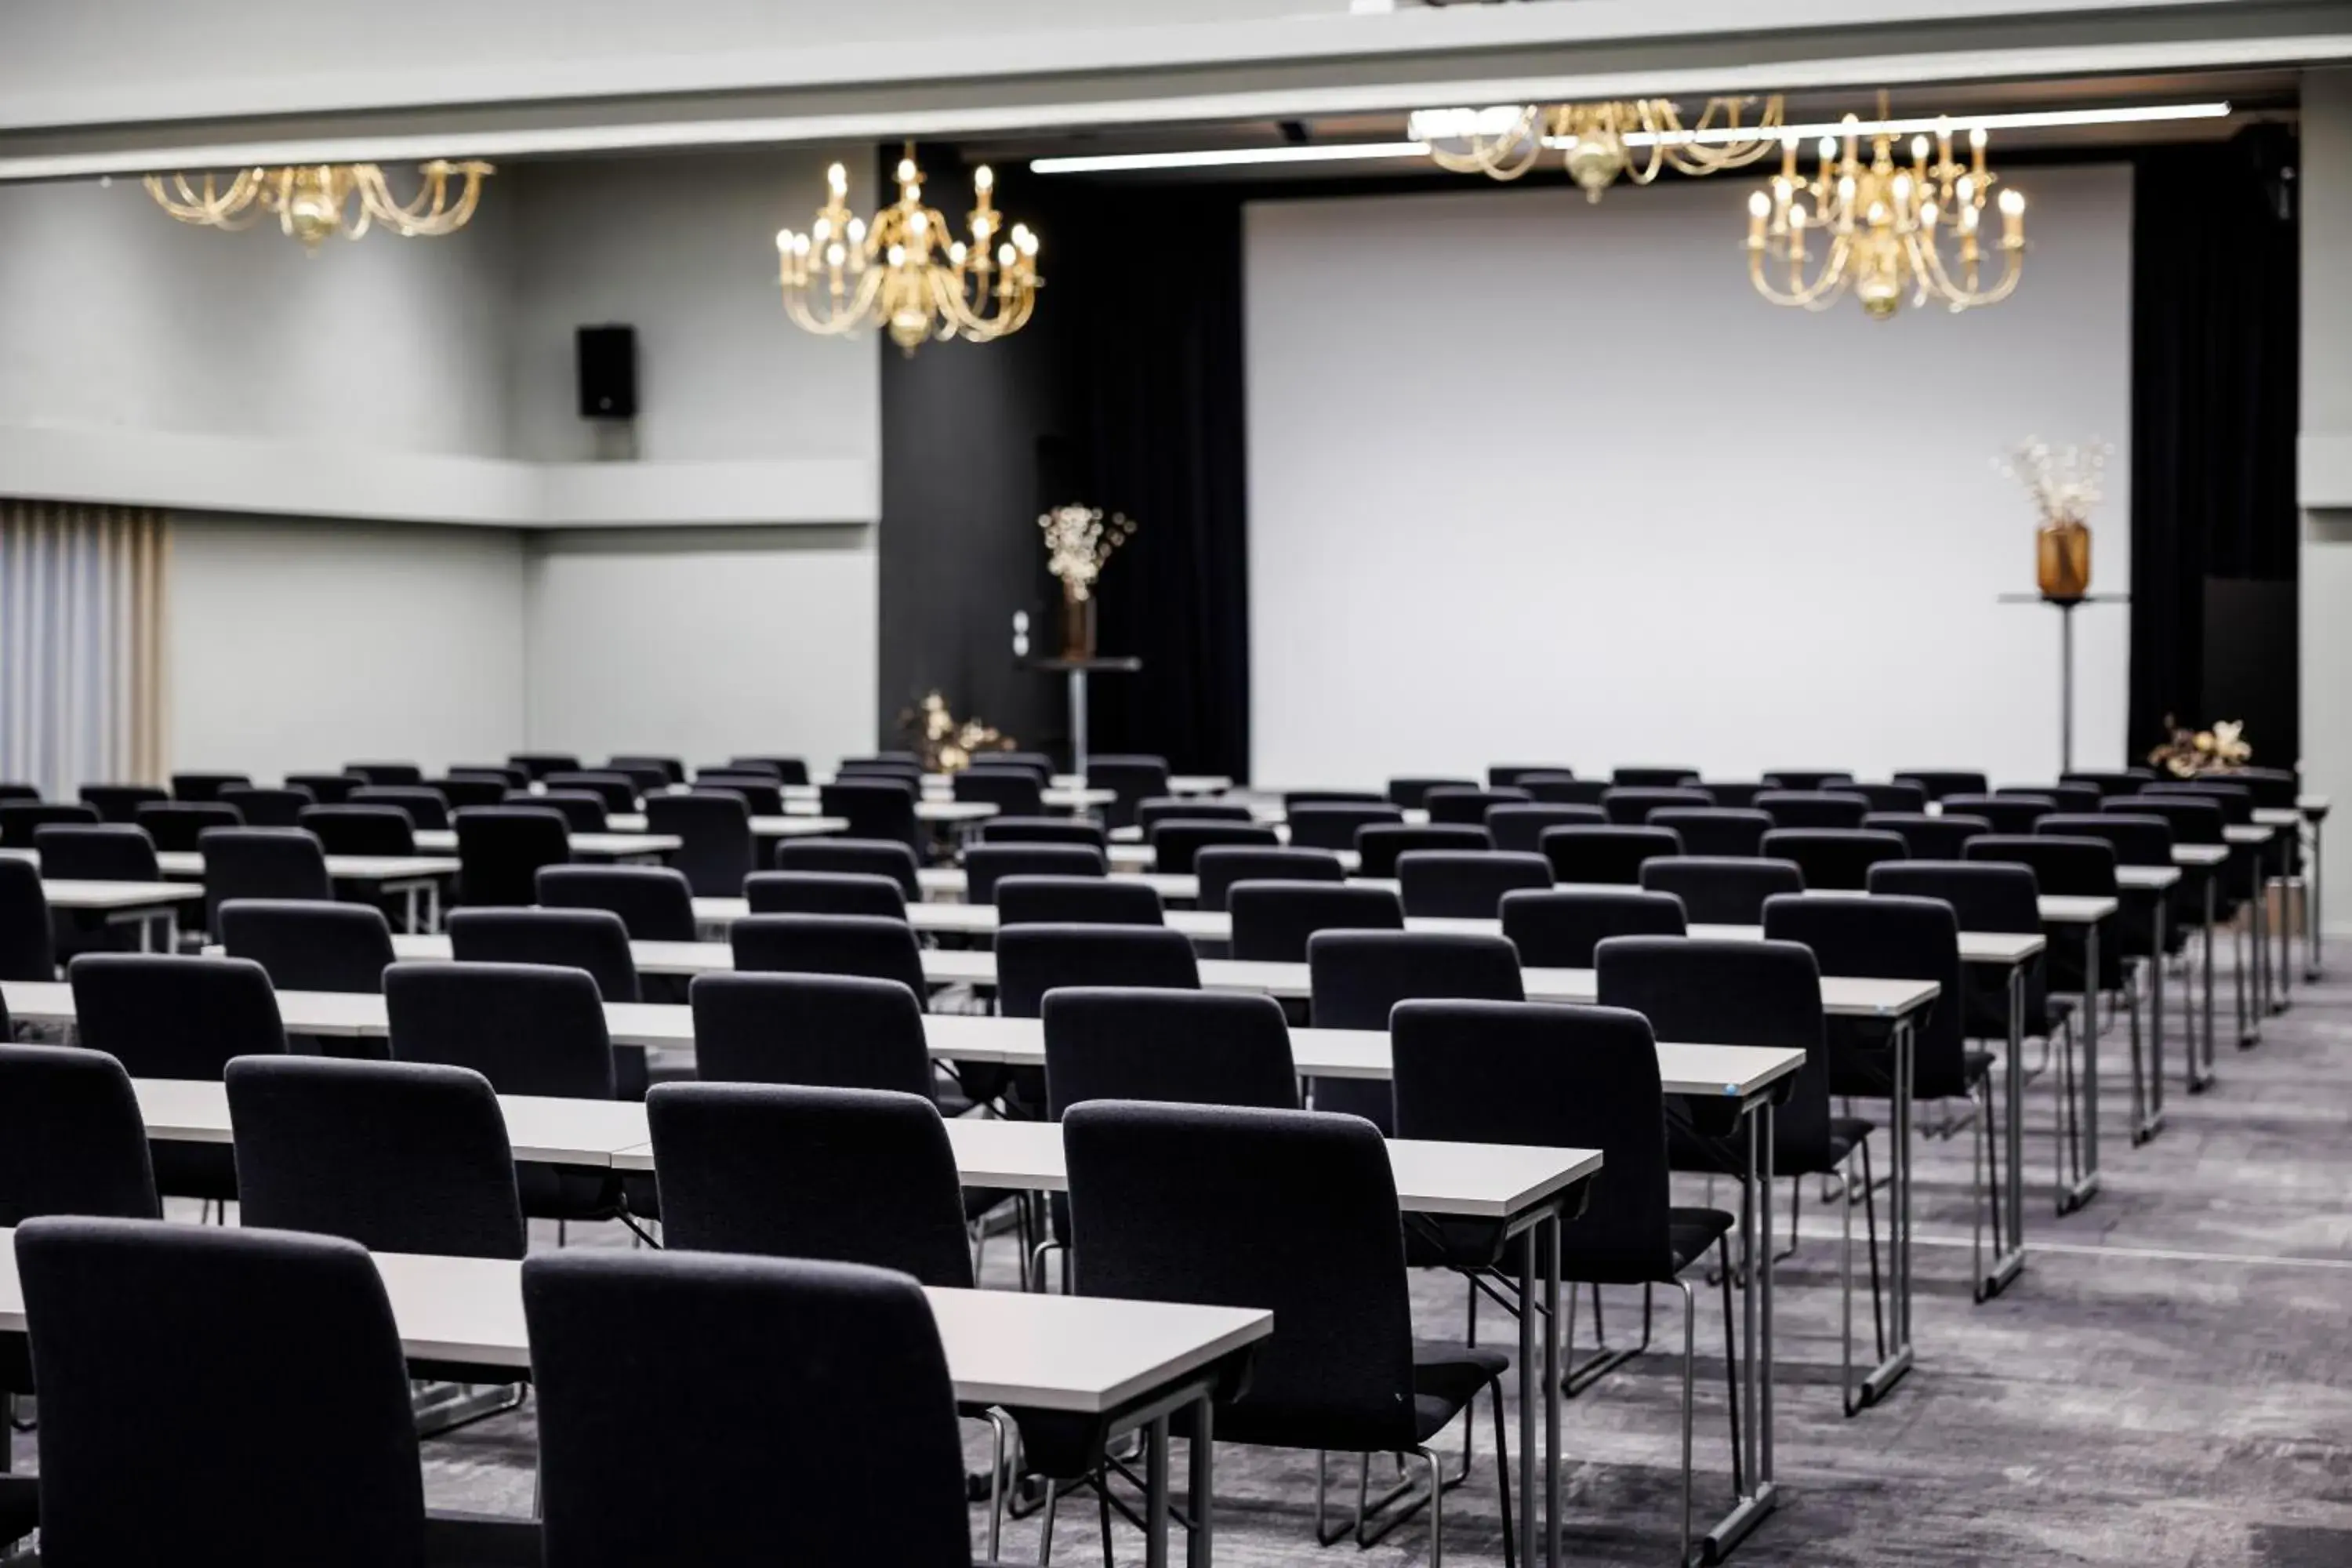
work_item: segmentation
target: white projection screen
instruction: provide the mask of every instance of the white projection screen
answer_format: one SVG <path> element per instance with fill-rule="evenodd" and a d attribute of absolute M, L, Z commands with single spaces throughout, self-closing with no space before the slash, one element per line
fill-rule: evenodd
<path fill-rule="evenodd" d="M 1849 300 L 1821 314 L 1766 305 L 1745 278 L 1745 181 L 1738 177 L 1612 192 L 1596 207 L 1568 188 L 1496 188 L 1468 180 L 1458 192 L 1253 204 L 1245 237 L 1254 781 L 1263 787 L 1368 784 L 1405 773 L 1475 773 L 1490 762 L 1692 765 L 1722 779 L 1782 767 L 1983 767 L 1999 782 L 2047 781 L 2058 763 L 2058 612 L 1996 599 L 2032 589 L 2032 513 L 1995 458 L 2025 437 L 2110 442 L 2105 500 L 2095 517 L 2095 592 L 2128 586 L 2131 173 L 2118 164 L 2024 170 L 2030 245 L 2023 283 L 2007 303 L 1955 316 L 1931 307 L 1875 323 Z M 2128 605 L 2116 602 L 2076 610 L 2076 765 L 2116 765 L 2124 746 Z"/>

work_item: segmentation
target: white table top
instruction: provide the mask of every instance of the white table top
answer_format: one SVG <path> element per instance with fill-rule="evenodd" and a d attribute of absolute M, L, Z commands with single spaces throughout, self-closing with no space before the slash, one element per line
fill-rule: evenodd
<path fill-rule="evenodd" d="M 148 908 L 203 899 L 205 890 L 200 886 L 181 883 L 69 879 L 44 879 L 41 884 L 43 895 L 52 909 L 95 910 Z"/>
<path fill-rule="evenodd" d="M 516 1160 L 589 1166 L 610 1166 L 617 1154 L 644 1145 L 649 1138 L 643 1102 L 528 1096 L 500 1095 L 499 1104 Z M 150 1139 L 226 1144 L 234 1141 L 225 1084 L 218 1081 L 137 1079 L 131 1083 Z"/>
<path fill-rule="evenodd" d="M 2095 923 L 2108 919 L 2115 915 L 2119 906 L 2117 900 L 2103 897 L 2042 895 L 2039 900 L 2041 919 L 2045 925 L 2076 925 Z"/>
<path fill-rule="evenodd" d="M 2125 890 L 2144 891 L 2161 890 L 2178 884 L 2181 877 L 2180 865 L 2187 863 L 2179 860 L 2178 852 L 2181 847 L 2194 848 L 2199 847 L 2176 847 L 2176 864 L 2170 867 L 2131 865 L 2116 866 L 2117 887 Z"/>
<path fill-rule="evenodd" d="M 845 818 L 824 816 L 812 813 L 780 816 L 755 816 L 749 818 L 754 837 L 777 838 L 844 833 L 850 826 Z M 647 827 L 647 819 L 643 814 L 615 813 L 606 816 L 607 829 L 615 834 L 643 834 Z"/>
<path fill-rule="evenodd" d="M 574 857 L 607 858 L 671 854 L 683 847 L 678 836 L 620 832 L 599 833 L 574 832 L 568 835 L 570 847 Z M 457 849 L 457 835 L 454 829 L 418 829 L 414 836 L 417 848 L 423 850 L 454 854 Z M 452 861 L 449 868 L 456 870 L 456 862 Z"/>
<path fill-rule="evenodd" d="M 2297 796 L 2296 809 L 2308 816 L 2325 816 L 2330 809 L 2330 799 L 2326 795 L 2309 794 Z"/>
<path fill-rule="evenodd" d="M 2229 858 L 2229 846 L 2225 844 L 2175 844 L 2170 851 L 2176 867 L 2206 868 L 2224 863 Z"/>
<path fill-rule="evenodd" d="M 2299 826 L 2304 819 L 2303 812 L 2294 808 L 2267 807 L 2256 807 L 2252 814 L 2254 822 L 2269 826 L 2292 827 Z"/>
<path fill-rule="evenodd" d="M 387 857 L 329 855 L 325 858 L 330 878 L 341 881 L 385 881 L 457 875 L 460 862 L 444 856 Z M 157 852 L 158 869 L 167 878 L 202 878 L 205 870 L 201 851 L 165 850 Z M 44 886 L 91 888 L 154 887 L 158 884 L 59 880 Z M 25 847 L 0 847 L 0 855 L 38 866 L 38 851 Z M 79 907 L 102 907 L 87 903 Z"/>
<path fill-rule="evenodd" d="M 2047 948 L 2046 937 L 2037 934 L 1964 931 L 1958 933 L 1959 955 L 1963 963 L 2009 967 L 2039 954 Z M 1693 939 L 1743 941 L 1763 941 L 1763 927 L 1757 925 L 1693 923 L 1685 933 Z"/>
<path fill-rule="evenodd" d="M 2276 837 L 2276 826 L 2258 822 L 2244 824 L 2230 824 L 2223 827 L 2224 843 L 2235 845 L 2264 845 Z"/>
<path fill-rule="evenodd" d="M 1108 847 L 1108 860 L 1113 872 L 1128 872 L 1150 870 L 1156 865 L 1156 852 L 1150 846 L 1139 842 L 1114 841 Z M 1338 858 L 1343 871 L 1352 874 L 1360 867 L 1360 856 L 1351 848 L 1328 851 Z M 1287 844 L 1287 829 L 1277 829 L 1277 838 Z"/>

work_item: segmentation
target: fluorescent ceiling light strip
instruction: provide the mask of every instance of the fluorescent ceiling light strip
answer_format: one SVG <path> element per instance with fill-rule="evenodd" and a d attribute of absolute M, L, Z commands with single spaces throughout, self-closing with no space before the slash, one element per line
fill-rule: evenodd
<path fill-rule="evenodd" d="M 1028 169 L 1038 174 L 1088 173 L 1425 157 L 1431 150 L 1426 142 L 1407 141 L 1375 143 L 1303 145 L 1261 148 L 1038 158 L 1031 161 Z"/>

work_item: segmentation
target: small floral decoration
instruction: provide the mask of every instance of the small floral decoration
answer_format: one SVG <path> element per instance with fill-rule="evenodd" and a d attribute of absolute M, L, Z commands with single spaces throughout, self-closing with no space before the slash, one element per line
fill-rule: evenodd
<path fill-rule="evenodd" d="M 1066 596 L 1080 603 L 1088 599 L 1103 566 L 1117 548 L 1135 532 L 1135 521 L 1115 513 L 1108 516 L 1099 509 L 1072 503 L 1055 508 L 1037 519 L 1049 553 L 1048 569 L 1063 584 Z"/>
<path fill-rule="evenodd" d="M 2099 440 L 2054 448 L 2037 437 L 2030 437 L 2006 457 L 1994 459 L 1996 468 L 2006 477 L 2022 483 L 2045 524 L 2084 523 L 2095 505 L 2103 499 L 2103 471 L 2112 447 Z"/>

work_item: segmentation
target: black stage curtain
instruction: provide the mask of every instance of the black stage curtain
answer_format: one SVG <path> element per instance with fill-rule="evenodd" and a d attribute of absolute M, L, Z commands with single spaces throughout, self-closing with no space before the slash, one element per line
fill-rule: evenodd
<path fill-rule="evenodd" d="M 2283 126 L 2254 126 L 2227 143 L 2148 149 L 2135 159 L 2129 748 L 2136 758 L 2164 739 L 2167 713 L 2188 724 L 2246 717 L 2258 761 L 2288 766 L 2298 754 L 2294 660 L 2265 660 L 2274 703 L 2257 725 L 2252 713 L 2210 710 L 2238 693 L 2208 689 L 2207 672 L 2233 665 L 2226 642 L 2247 634 L 2208 620 L 2208 579 L 2292 584 L 2296 575 L 2298 531 L 2294 475 L 2298 405 L 2299 262 L 2291 135 Z M 2293 609 L 2293 590 L 2269 597 Z"/>

